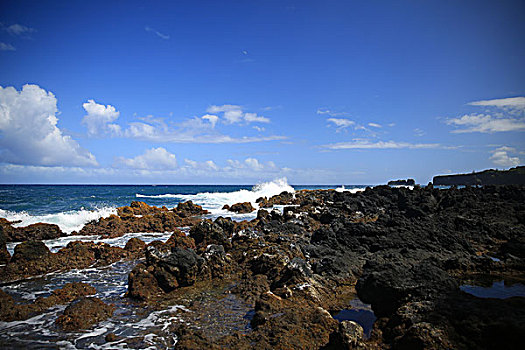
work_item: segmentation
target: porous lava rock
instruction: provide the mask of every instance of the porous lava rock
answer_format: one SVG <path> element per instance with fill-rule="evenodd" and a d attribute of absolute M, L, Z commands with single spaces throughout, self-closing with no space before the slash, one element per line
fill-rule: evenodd
<path fill-rule="evenodd" d="M 112 316 L 115 309 L 114 305 L 109 305 L 97 298 L 93 297 L 83 297 L 74 301 L 65 309 L 63 314 L 56 319 L 56 323 L 63 331 L 76 331 L 90 328 L 95 324 L 104 320 Z"/>
<path fill-rule="evenodd" d="M 243 203 L 238 203 L 234 204 L 227 208 L 227 210 L 240 214 L 250 213 L 254 211 L 255 209 L 250 202 L 241 202 Z"/>
<path fill-rule="evenodd" d="M 18 222 L 10 222 L 0 217 L 0 235 L 3 236 L 6 242 L 20 242 L 28 240 L 40 240 L 55 239 L 67 235 L 58 227 L 60 226 L 54 224 L 40 223 L 33 224 L 23 227 L 15 227 L 12 225 Z"/>
<path fill-rule="evenodd" d="M 13 297 L 1 290 L 0 291 L 0 320 L 7 322 L 18 320 L 24 320 L 36 315 L 56 305 L 64 304 L 72 301 L 80 297 L 96 294 L 96 289 L 87 284 L 79 282 L 75 282 L 73 283 L 68 283 L 60 289 L 54 290 L 49 297 L 40 297 L 30 303 L 16 303 Z"/>

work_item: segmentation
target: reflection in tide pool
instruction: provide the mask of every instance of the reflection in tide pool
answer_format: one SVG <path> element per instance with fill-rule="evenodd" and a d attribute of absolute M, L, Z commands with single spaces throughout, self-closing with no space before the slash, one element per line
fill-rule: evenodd
<path fill-rule="evenodd" d="M 491 298 L 504 299 L 512 297 L 525 297 L 525 284 L 517 283 L 506 285 L 502 279 L 501 281 L 493 282 L 492 286 L 488 287 L 477 286 L 475 285 L 464 285 L 460 286 L 460 289 L 465 292 L 480 298 Z"/>
<path fill-rule="evenodd" d="M 341 322 L 342 321 L 354 321 L 363 327 L 364 333 L 366 338 L 370 337 L 373 325 L 377 318 L 372 310 L 370 305 L 364 303 L 357 298 L 350 301 L 351 308 L 342 310 L 332 317 L 337 320 Z"/>

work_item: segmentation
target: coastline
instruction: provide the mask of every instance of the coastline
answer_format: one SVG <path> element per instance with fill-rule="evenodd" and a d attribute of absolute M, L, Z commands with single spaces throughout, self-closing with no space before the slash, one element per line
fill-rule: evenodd
<path fill-rule="evenodd" d="M 416 344 L 422 348 L 472 347 L 489 348 L 497 343 L 512 347 L 518 344 L 523 297 L 484 300 L 463 292 L 460 287 L 467 277 L 488 275 L 503 279 L 513 278 L 523 283 L 525 269 L 522 236 L 524 225 L 522 204 L 525 200 L 525 188 L 517 186 L 494 186 L 439 189 L 430 187 L 396 188 L 377 186 L 357 193 L 331 190 L 295 191 L 295 195 L 281 194 L 259 201 L 259 210 L 251 221 L 234 221 L 222 218 L 195 220 L 186 233 L 176 230 L 181 224 L 175 220 L 167 241 L 151 241 L 147 246 L 135 236 L 122 249 L 100 243 L 72 243 L 56 253 L 49 253 L 40 245 L 22 251 L 3 268 L 23 263 L 26 273 L 33 260 L 48 262 L 59 270 L 70 264 L 58 258 L 82 254 L 91 257 L 71 266 L 103 266 L 125 260 L 141 259 L 129 272 L 125 299 L 159 313 L 174 309 L 167 333 L 177 336 L 170 346 L 181 348 L 266 348 L 339 348 L 347 346 L 371 349 L 389 347 L 402 348 Z M 98 236 L 121 234 L 135 225 L 151 224 L 157 216 L 161 223 L 172 222 L 172 216 L 192 218 L 192 212 L 202 214 L 196 206 L 181 207 L 174 211 L 137 204 L 120 210 L 110 226 L 105 218 L 91 223 Z M 340 322 L 332 317 L 341 311 L 352 308 L 349 302 L 357 297 L 370 305 L 377 318 L 368 340 L 359 324 L 349 320 Z M 107 329 L 93 342 L 109 347 L 125 343 L 132 347 L 141 348 L 137 339 L 148 334 L 126 338 Z M 494 331 L 510 323 L 513 329 L 492 337 Z M 116 223 L 127 222 L 121 231 Z M 43 266 L 35 265 L 40 274 Z M 469 336 L 477 331 L 480 337 Z M 271 210 L 280 205 L 281 211 Z M 461 317 L 471 320 L 465 324 Z"/>

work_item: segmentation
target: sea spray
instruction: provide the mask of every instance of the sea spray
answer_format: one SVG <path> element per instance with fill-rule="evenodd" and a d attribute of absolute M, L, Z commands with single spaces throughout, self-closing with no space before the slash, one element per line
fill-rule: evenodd
<path fill-rule="evenodd" d="M 259 208 L 255 201 L 261 197 L 270 197 L 285 192 L 289 192 L 294 193 L 295 191 L 293 187 L 289 185 L 286 178 L 281 178 L 269 182 L 265 182 L 257 184 L 250 190 L 243 189 L 231 192 L 206 192 L 186 195 L 180 194 L 168 194 L 150 195 L 136 194 L 136 198 L 172 198 L 180 200 L 182 202 L 190 200 L 208 210 L 215 215 L 228 213 L 221 208 L 226 204 L 230 205 L 235 203 L 250 202 L 254 207 Z"/>
<path fill-rule="evenodd" d="M 98 219 L 102 217 L 106 217 L 112 214 L 116 214 L 116 208 L 105 207 L 93 210 L 87 210 L 83 208 L 79 210 L 74 210 L 65 212 L 37 215 L 32 215 L 24 211 L 19 212 L 7 211 L 0 208 L 0 216 L 10 221 L 19 221 L 13 226 L 20 227 L 38 223 L 46 223 L 58 225 L 62 231 L 69 234 L 71 232 L 80 230 L 87 222 Z"/>

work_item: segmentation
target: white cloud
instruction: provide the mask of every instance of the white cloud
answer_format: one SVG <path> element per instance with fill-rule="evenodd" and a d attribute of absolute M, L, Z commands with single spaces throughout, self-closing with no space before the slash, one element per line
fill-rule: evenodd
<path fill-rule="evenodd" d="M 262 116 L 259 116 L 255 113 L 245 113 L 244 116 L 244 120 L 248 122 L 249 123 L 251 122 L 268 123 L 270 122 L 270 119 Z"/>
<path fill-rule="evenodd" d="M 327 122 L 332 123 L 338 128 L 338 130 L 347 128 L 348 127 L 355 125 L 355 122 L 351 120 L 343 118 L 329 118 L 328 117 Z"/>
<path fill-rule="evenodd" d="M 253 125 L 253 129 L 257 130 L 257 131 L 261 132 L 265 131 L 265 128 L 264 127 L 254 126 Z"/>
<path fill-rule="evenodd" d="M 525 120 L 522 118 L 498 117 L 486 114 L 471 114 L 469 115 L 465 115 L 459 118 L 453 118 L 446 121 L 447 124 L 452 126 L 459 127 L 459 129 L 453 130 L 452 133 L 469 133 L 473 132 L 488 133 L 498 132 L 519 131 L 525 131 Z"/>
<path fill-rule="evenodd" d="M 513 157 L 509 156 L 509 153 L 516 153 L 516 149 L 509 147 L 503 146 L 491 151 L 492 154 L 490 158 L 489 158 L 494 164 L 505 167 L 511 167 L 519 165 L 522 161 L 517 157 Z"/>
<path fill-rule="evenodd" d="M 376 128 L 381 128 L 383 127 L 379 124 L 375 123 L 370 122 L 372 123 L 368 123 L 368 126 Z"/>
<path fill-rule="evenodd" d="M 317 109 L 317 114 L 322 115 L 326 115 L 334 117 L 341 116 L 346 116 L 349 114 L 346 112 L 335 112 L 328 109 Z"/>
<path fill-rule="evenodd" d="M 217 123 L 219 119 L 219 117 L 215 115 L 205 114 L 207 115 L 202 116 L 201 119 L 206 120 L 208 120 L 210 123 L 212 128 L 215 128 L 215 126 Z"/>
<path fill-rule="evenodd" d="M 274 162 L 270 161 L 264 163 L 252 157 L 248 157 L 242 162 L 238 160 L 232 160 L 230 159 L 226 161 L 230 166 L 224 169 L 232 168 L 230 169 L 244 169 L 252 171 L 265 171 L 278 170 L 278 169 Z"/>
<path fill-rule="evenodd" d="M 484 114 L 478 114 L 474 113 L 468 114 L 455 118 L 451 118 L 444 120 L 448 124 L 457 128 L 451 131 L 453 133 L 470 133 L 474 132 L 485 133 L 518 131 L 525 131 L 525 97 L 513 97 L 509 98 L 486 100 L 476 101 L 468 103 L 468 105 L 479 107 L 487 107 Z"/>
<path fill-rule="evenodd" d="M 261 116 L 260 116 L 255 113 L 247 113 L 243 112 L 242 107 L 238 105 L 231 105 L 227 104 L 222 106 L 214 105 L 208 107 L 207 112 L 214 114 L 223 113 L 224 122 L 227 124 L 232 124 L 245 122 L 248 123 L 256 122 L 261 123 L 269 123 L 271 119 Z"/>
<path fill-rule="evenodd" d="M 233 137 L 220 133 L 216 128 L 221 118 L 214 114 L 206 114 L 200 117 L 187 118 L 180 122 L 166 122 L 163 118 L 145 117 L 122 126 L 115 123 L 120 114 L 115 107 L 109 105 L 105 106 L 90 100 L 82 105 L 87 113 L 81 123 L 87 127 L 89 136 L 117 136 L 154 142 L 195 143 L 241 143 L 260 142 L 286 139 L 286 137 L 273 135 L 267 136 L 255 136 Z M 222 106 L 212 106 L 208 109 L 208 113 L 224 113 L 224 117 L 234 121 L 238 111 L 240 116 L 247 123 L 254 122 L 269 122 L 269 118 L 261 117 L 254 113 L 243 113 L 239 106 L 229 105 Z M 262 127 L 259 131 L 265 130 Z"/>
<path fill-rule="evenodd" d="M 187 159 L 185 159 L 185 162 L 189 168 L 197 170 L 210 171 L 218 171 L 221 169 L 211 160 L 210 160 L 202 162 L 198 162 L 193 160 Z"/>
<path fill-rule="evenodd" d="M 93 136 L 107 134 L 119 135 L 121 132 L 121 127 L 116 124 L 111 124 L 119 117 L 120 113 L 114 107 L 110 105 L 105 106 L 97 103 L 93 100 L 88 100 L 88 102 L 83 104 L 83 107 L 87 113 L 82 120 L 82 124 L 86 125 L 88 131 L 88 135 Z"/>
<path fill-rule="evenodd" d="M 0 51 L 16 51 L 16 49 L 13 45 L 0 42 Z"/>
<path fill-rule="evenodd" d="M 0 88 L 0 131 L 2 135 L 0 139 L 0 161 L 15 164 L 51 166 L 94 166 L 98 165 L 94 156 L 88 151 L 80 147 L 78 143 L 69 136 L 63 134 L 61 129 L 57 127 L 58 120 L 56 116 L 58 112 L 57 103 L 55 96 L 36 85 L 23 85 L 21 92 L 12 87 Z"/>
<path fill-rule="evenodd" d="M 329 144 L 322 146 L 325 148 L 336 150 L 341 149 L 424 149 L 441 148 L 441 144 L 415 144 L 404 142 L 386 141 L 382 141 L 372 142 L 365 140 L 356 139 L 350 142 L 344 142 Z"/>
<path fill-rule="evenodd" d="M 17 36 L 25 36 L 36 31 L 34 28 L 32 28 L 22 25 L 18 24 L 14 24 L 7 27 L 5 27 L 5 29 L 9 34 Z"/>
<path fill-rule="evenodd" d="M 157 148 L 153 148 L 146 150 L 144 154 L 137 156 L 133 158 L 127 158 L 119 157 L 116 161 L 117 165 L 123 165 L 127 167 L 135 169 L 154 170 L 165 170 L 174 169 L 177 167 L 177 163 L 176 156 L 165 149 L 161 147 Z"/>
<path fill-rule="evenodd" d="M 164 40 L 166 40 L 170 39 L 170 36 L 166 34 L 164 34 L 156 30 L 155 29 L 148 26 L 147 26 L 144 28 L 146 32 L 151 32 L 158 36 L 160 38 Z"/>
<path fill-rule="evenodd" d="M 421 137 L 425 135 L 426 133 L 425 131 L 419 128 L 417 128 L 413 130 L 415 135 L 419 137 Z"/>
<path fill-rule="evenodd" d="M 525 109 L 525 97 L 514 97 L 512 98 L 494 99 L 490 100 L 486 100 L 476 101 L 468 103 L 468 105 L 477 106 L 482 106 L 503 107 L 507 107 Z"/>

